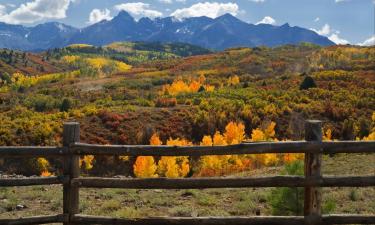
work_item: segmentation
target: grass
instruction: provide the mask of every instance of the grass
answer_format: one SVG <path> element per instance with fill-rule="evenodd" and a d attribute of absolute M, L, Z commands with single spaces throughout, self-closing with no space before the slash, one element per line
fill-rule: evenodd
<path fill-rule="evenodd" d="M 107 189 L 80 189 L 80 211 L 85 214 L 129 218 L 160 216 L 181 216 L 185 217 L 198 216 L 236 216 L 271 215 L 272 210 L 267 200 L 272 188 L 243 188 L 239 189 L 218 189 L 196 190 L 141 190 Z M 0 188 L 0 218 L 16 218 L 29 216 L 55 214 L 62 212 L 62 187 L 58 185 L 47 186 Z M 360 214 L 375 214 L 375 208 L 375 187 L 367 188 L 323 188 L 323 211 L 331 213 Z M 360 175 L 369 175 L 374 173 L 375 156 L 363 154 L 353 155 L 340 154 L 333 157 L 324 157 L 323 173 L 333 175 L 353 174 Z M 270 167 L 239 174 L 241 176 L 279 175 L 282 167 Z M 19 211 L 14 208 L 20 203 L 28 207 Z"/>

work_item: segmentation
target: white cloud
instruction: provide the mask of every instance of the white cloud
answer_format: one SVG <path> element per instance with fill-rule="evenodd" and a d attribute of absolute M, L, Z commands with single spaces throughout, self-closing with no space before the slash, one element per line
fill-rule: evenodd
<path fill-rule="evenodd" d="M 320 18 L 318 17 L 317 16 L 314 20 L 314 22 L 316 22 L 320 21 Z"/>
<path fill-rule="evenodd" d="M 339 45 L 344 45 L 349 44 L 349 41 L 346 40 L 341 38 L 336 34 L 331 34 L 328 38 L 333 42 Z"/>
<path fill-rule="evenodd" d="M 350 0 L 335 0 L 335 3 L 339 3 L 348 1 Z"/>
<path fill-rule="evenodd" d="M 273 25 L 276 24 L 276 20 L 269 16 L 265 16 L 262 20 L 256 23 L 256 25 L 261 24 L 269 24 Z"/>
<path fill-rule="evenodd" d="M 261 3 L 265 2 L 265 0 L 248 0 L 256 3 Z"/>
<path fill-rule="evenodd" d="M 374 46 L 375 44 L 375 35 L 372 36 L 368 39 L 363 42 L 358 44 L 358 45 L 363 46 Z"/>
<path fill-rule="evenodd" d="M 350 42 L 344 39 L 339 37 L 340 31 L 332 29 L 329 24 L 325 24 L 320 30 L 318 30 L 311 28 L 310 30 L 314 31 L 315 32 L 320 35 L 328 37 L 328 39 L 335 43 L 336 44 L 343 45 L 350 44 Z"/>
<path fill-rule="evenodd" d="M 89 24 L 93 24 L 104 20 L 110 20 L 113 18 L 110 15 L 110 10 L 106 9 L 102 10 L 98 9 L 93 9 L 90 14 L 89 17 Z"/>
<path fill-rule="evenodd" d="M 70 0 L 35 0 L 20 5 L 20 6 L 9 13 L 0 15 L 0 21 L 13 24 L 30 23 L 34 23 L 46 19 L 61 19 L 66 18 L 66 12 L 69 6 L 72 1 Z"/>
<path fill-rule="evenodd" d="M 162 12 L 158 12 L 160 11 L 150 9 L 150 4 L 148 4 L 140 2 L 136 2 L 134 3 L 126 3 L 120 4 L 115 6 L 115 9 L 121 11 L 119 10 L 124 10 L 128 12 L 133 16 L 137 18 L 143 17 L 147 17 L 152 18 L 160 17 L 163 15 Z"/>
<path fill-rule="evenodd" d="M 158 0 L 159 2 L 167 4 L 171 4 L 175 1 L 175 2 L 184 3 L 186 2 L 186 0 Z"/>
<path fill-rule="evenodd" d="M 5 6 L 0 4 L 0 16 L 1 16 L 6 13 L 6 7 Z"/>
<path fill-rule="evenodd" d="M 319 30 L 318 30 L 311 28 L 311 30 L 312 30 L 319 34 L 320 35 L 326 36 L 330 34 L 331 33 L 331 29 L 329 25 L 330 24 L 326 24 Z"/>
<path fill-rule="evenodd" d="M 235 16 L 239 13 L 239 6 L 235 3 L 227 3 L 209 2 L 205 2 L 203 3 L 199 3 L 195 4 L 188 8 L 184 8 L 178 9 L 170 15 L 178 19 L 193 17 L 208 16 L 206 17 L 214 18 L 218 17 L 227 13 L 229 13 Z"/>
<path fill-rule="evenodd" d="M 172 4 L 173 2 L 173 0 L 159 0 L 159 2 L 167 4 Z"/>

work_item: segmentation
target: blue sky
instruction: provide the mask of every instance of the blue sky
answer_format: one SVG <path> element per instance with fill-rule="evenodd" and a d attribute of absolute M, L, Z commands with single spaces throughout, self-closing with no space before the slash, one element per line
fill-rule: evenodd
<path fill-rule="evenodd" d="M 375 0 L 236 0 L 216 0 L 212 1 L 188 0 L 146 0 L 142 1 L 114 0 L 0 0 L 0 21 L 15 24 L 21 24 L 29 26 L 48 21 L 56 21 L 79 27 L 84 27 L 103 19 L 109 20 L 121 10 L 128 10 L 136 19 L 143 16 L 156 17 L 163 17 L 172 15 L 180 19 L 188 17 L 205 15 L 211 17 L 215 17 L 225 13 L 230 13 L 249 23 L 268 23 L 276 25 L 281 25 L 288 22 L 291 26 L 298 26 L 313 29 L 317 32 L 328 37 L 337 43 L 366 44 L 373 44 L 375 40 L 374 32 L 375 26 Z"/>

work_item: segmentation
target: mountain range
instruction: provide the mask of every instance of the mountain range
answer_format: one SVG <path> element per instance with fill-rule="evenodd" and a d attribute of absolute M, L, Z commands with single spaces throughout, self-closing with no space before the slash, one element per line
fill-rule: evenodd
<path fill-rule="evenodd" d="M 244 47 L 267 46 L 272 47 L 287 44 L 297 44 L 303 42 L 308 42 L 323 46 L 336 45 L 326 37 L 322 36 L 311 30 L 295 26 L 292 27 L 287 23 L 281 26 L 277 26 L 266 24 L 261 24 L 255 25 L 244 22 L 235 17 L 230 14 L 223 15 L 214 19 L 207 17 L 195 17 L 179 20 L 173 17 L 159 18 L 152 20 L 148 18 L 142 18 L 137 21 L 128 12 L 122 11 L 110 21 L 104 20 L 84 28 L 80 29 L 71 26 L 56 22 L 50 22 L 30 27 L 0 23 L 0 48 L 4 48 L 33 51 L 43 50 L 63 47 L 72 44 L 89 44 L 97 46 L 105 45 L 113 42 L 124 41 L 167 42 L 183 42 L 211 49 L 220 50 L 227 48 L 243 46 Z"/>

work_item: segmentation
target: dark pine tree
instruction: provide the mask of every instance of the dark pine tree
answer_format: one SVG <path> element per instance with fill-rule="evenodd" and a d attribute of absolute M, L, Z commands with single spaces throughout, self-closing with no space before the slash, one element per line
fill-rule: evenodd
<path fill-rule="evenodd" d="M 306 90 L 310 88 L 314 88 L 317 87 L 317 86 L 314 80 L 311 76 L 306 76 L 304 80 L 303 81 L 300 86 L 300 90 Z"/>

